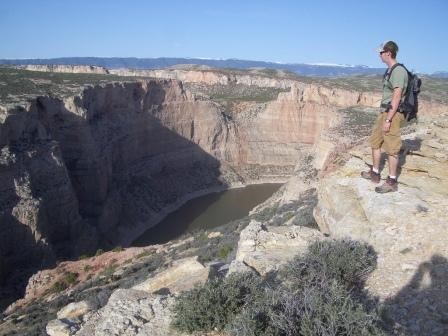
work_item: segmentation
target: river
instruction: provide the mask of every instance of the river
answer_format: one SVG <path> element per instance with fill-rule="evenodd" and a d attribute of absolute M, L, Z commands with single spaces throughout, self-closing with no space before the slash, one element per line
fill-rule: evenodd
<path fill-rule="evenodd" d="M 213 193 L 190 200 L 178 209 L 165 217 L 161 222 L 154 227 L 147 230 L 131 244 L 134 246 L 145 246 L 153 244 L 161 244 L 177 238 L 185 233 L 201 229 L 211 229 L 237 219 L 245 217 L 255 206 L 263 202 L 267 199 L 276 191 L 280 188 L 281 184 L 257 184 L 241 188 L 231 189 L 221 192 Z"/>

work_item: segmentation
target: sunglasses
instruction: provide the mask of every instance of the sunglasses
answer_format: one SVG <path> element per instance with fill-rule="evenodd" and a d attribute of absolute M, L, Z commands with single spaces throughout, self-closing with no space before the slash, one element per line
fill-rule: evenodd
<path fill-rule="evenodd" d="M 379 54 L 381 55 L 386 52 L 388 51 L 380 51 Z"/>

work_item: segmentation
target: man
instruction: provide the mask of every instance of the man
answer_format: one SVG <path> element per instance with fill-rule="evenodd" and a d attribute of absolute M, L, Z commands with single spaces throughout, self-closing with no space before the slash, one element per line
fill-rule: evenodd
<path fill-rule="evenodd" d="M 398 156 L 401 146 L 400 125 L 404 118 L 402 113 L 397 112 L 401 99 L 405 95 L 408 84 L 408 74 L 404 67 L 400 66 L 394 67 L 391 73 L 392 67 L 397 63 L 396 56 L 398 51 L 398 47 L 396 43 L 392 41 L 387 41 L 381 45 L 378 50 L 381 60 L 389 67 L 383 81 L 383 92 L 381 104 L 381 112 L 376 121 L 369 141 L 372 151 L 373 164 L 370 171 L 360 173 L 362 177 L 370 180 L 375 183 L 380 183 L 380 175 L 379 168 L 382 148 L 388 155 L 388 161 L 389 175 L 383 185 L 375 188 L 375 192 L 384 193 L 397 191 L 398 187 L 397 177 L 398 161 Z"/>

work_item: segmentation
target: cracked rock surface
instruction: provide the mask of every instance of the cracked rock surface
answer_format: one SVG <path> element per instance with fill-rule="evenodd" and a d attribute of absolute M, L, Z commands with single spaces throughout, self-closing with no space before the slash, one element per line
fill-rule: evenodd
<path fill-rule="evenodd" d="M 432 120 L 418 124 L 404 136 L 404 149 L 400 156 L 400 171 L 398 192 L 378 195 L 374 190 L 376 185 L 360 177 L 360 172 L 367 169 L 371 162 L 370 149 L 367 145 L 351 151 L 351 157 L 342 168 L 329 174 L 321 180 L 318 189 L 318 205 L 315 210 L 315 219 L 323 232 L 337 238 L 348 237 L 370 243 L 378 254 L 378 266 L 367 282 L 368 290 L 379 297 L 386 305 L 387 311 L 396 323 L 395 327 L 410 335 L 446 335 L 448 331 L 448 321 L 446 313 L 448 309 L 448 287 L 446 283 L 448 276 L 448 223 L 447 219 L 448 199 L 448 115 L 446 114 Z M 381 174 L 383 181 L 387 175 L 387 163 Z"/>

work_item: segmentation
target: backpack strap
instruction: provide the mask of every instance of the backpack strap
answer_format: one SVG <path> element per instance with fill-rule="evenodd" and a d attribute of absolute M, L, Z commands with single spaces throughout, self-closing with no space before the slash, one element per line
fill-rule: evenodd
<path fill-rule="evenodd" d="M 401 66 L 405 69 L 408 74 L 409 74 L 409 72 L 405 66 L 403 64 L 399 63 L 395 63 L 390 69 L 390 72 L 388 68 L 383 76 L 388 82 L 393 71 L 397 66 Z"/>

